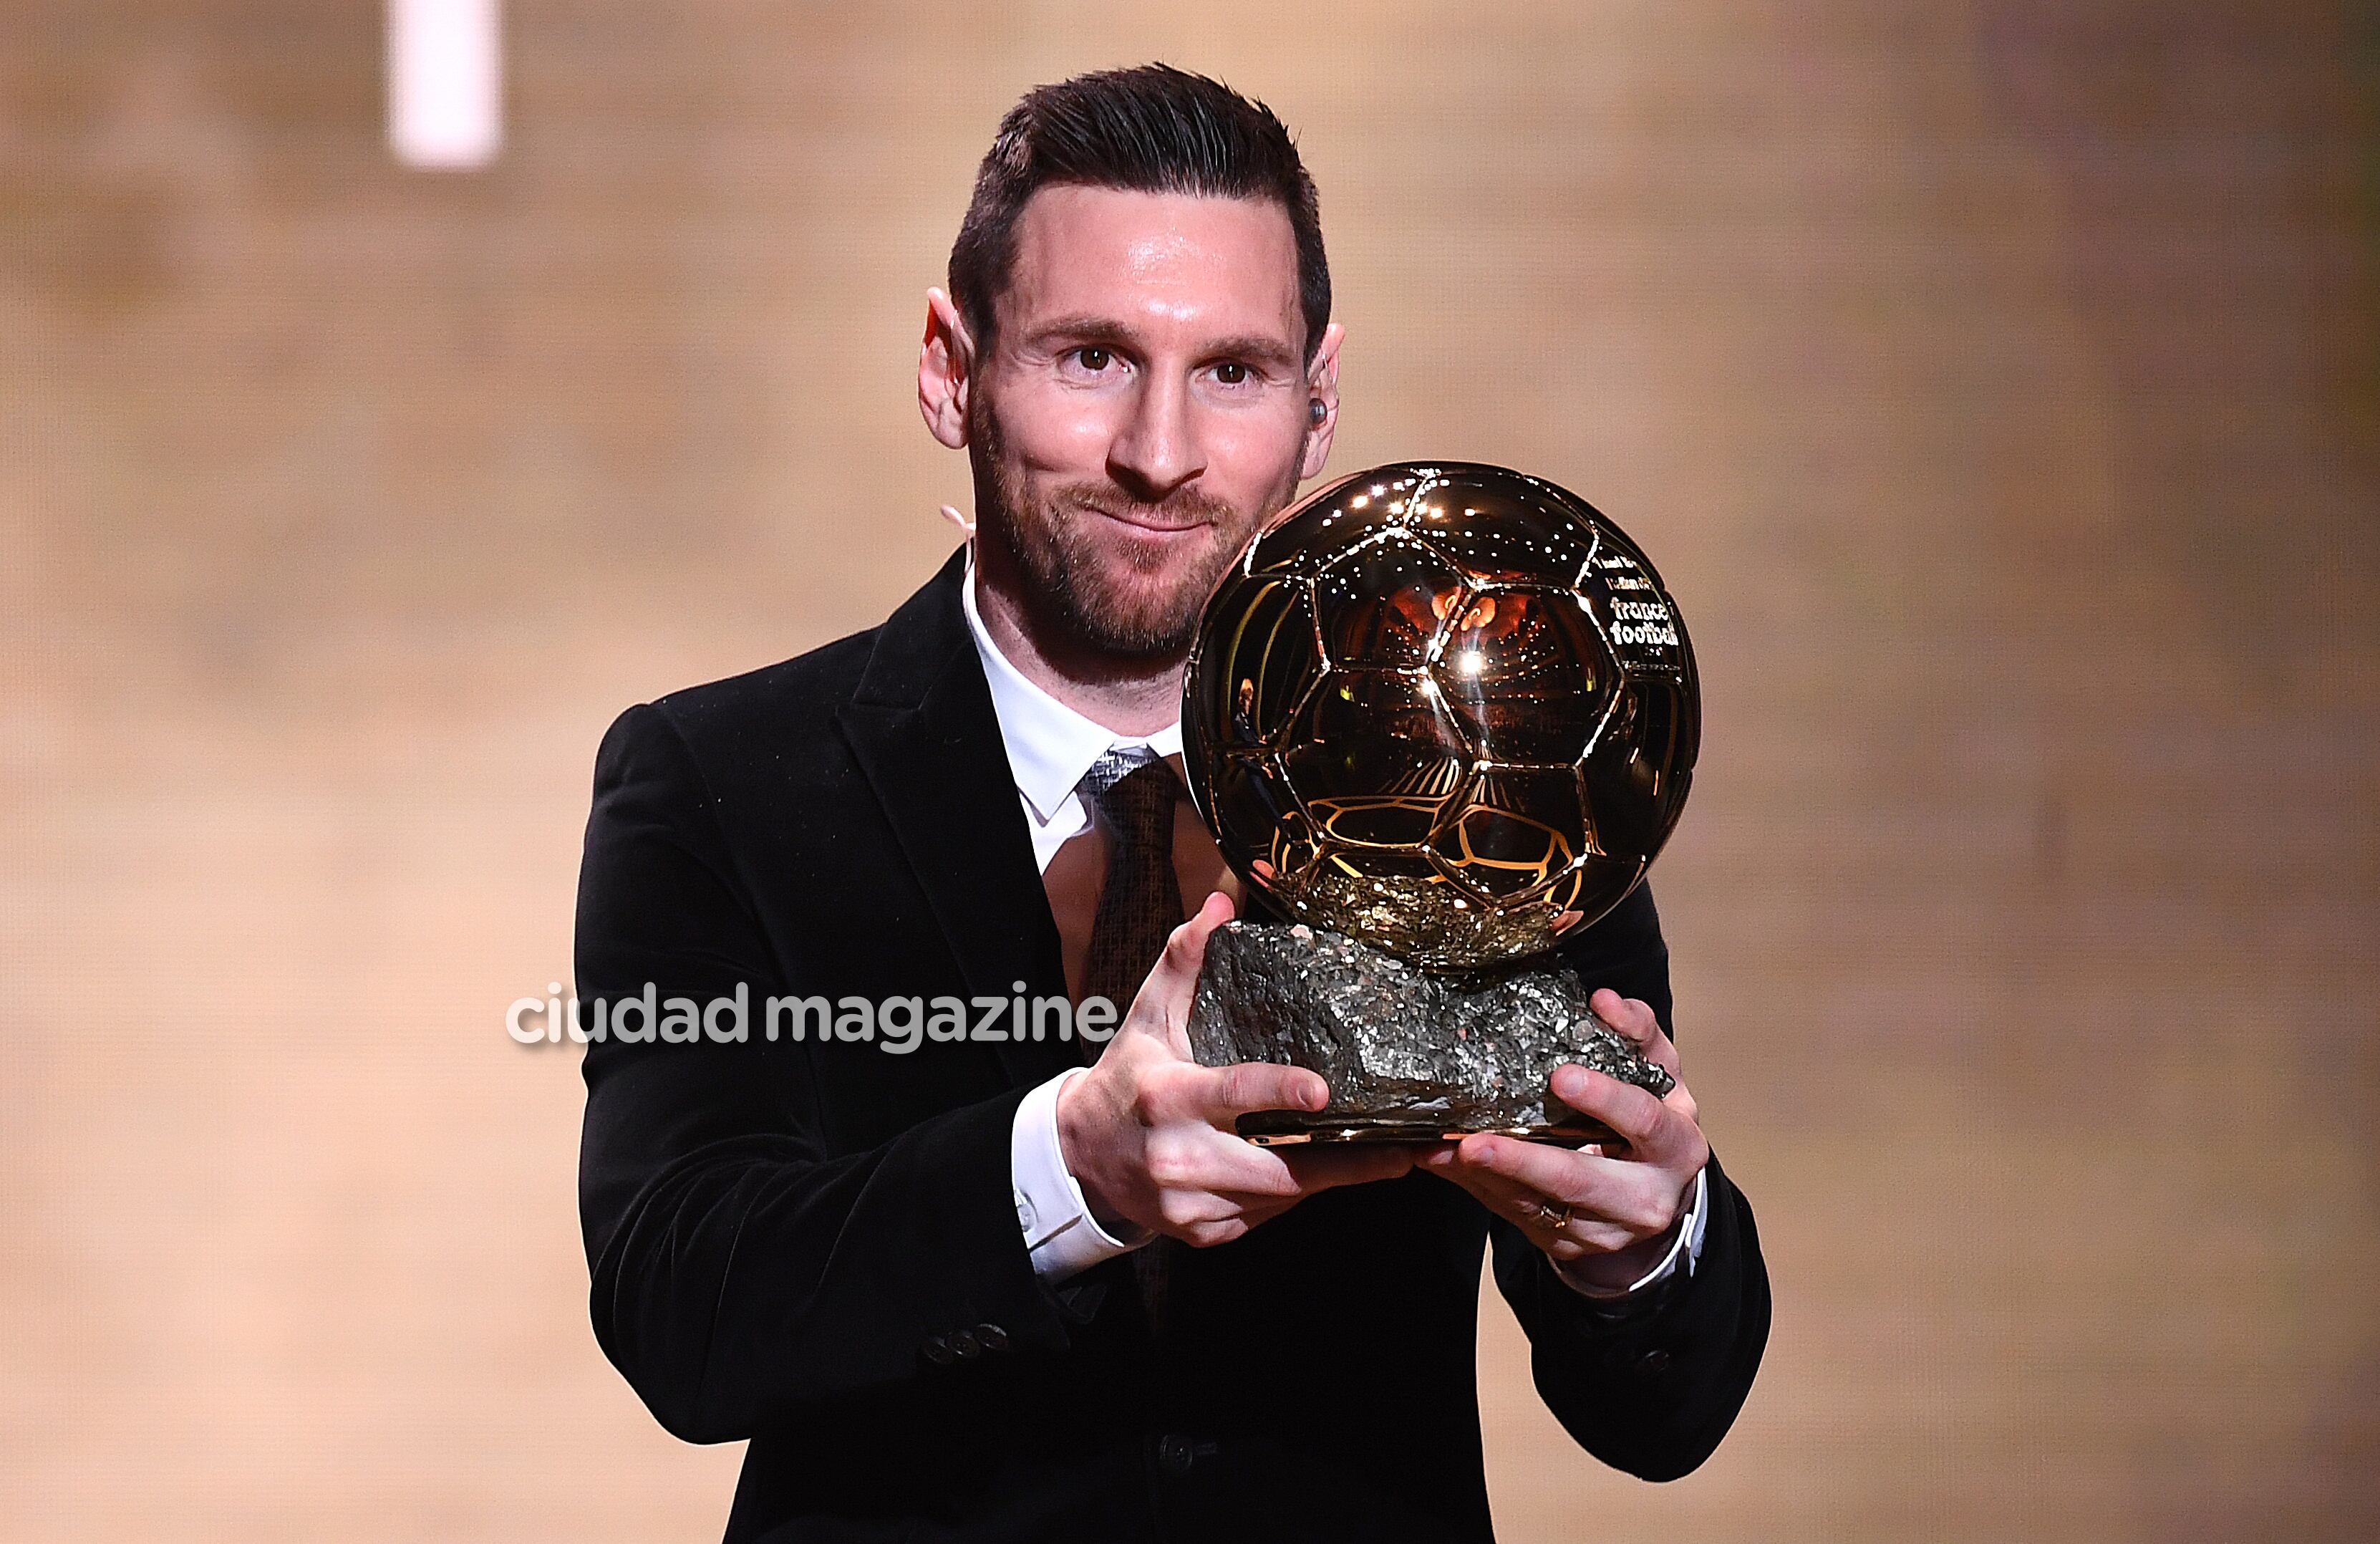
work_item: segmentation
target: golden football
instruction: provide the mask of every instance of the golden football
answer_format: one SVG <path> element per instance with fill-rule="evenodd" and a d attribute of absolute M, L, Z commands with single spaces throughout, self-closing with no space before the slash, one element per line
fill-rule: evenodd
<path fill-rule="evenodd" d="M 1285 510 L 1252 541 L 1208 603 L 1184 682 L 1185 762 L 1197 805 L 1230 865 L 1283 918 L 1333 930 L 1436 972 L 1471 971 L 1540 952 L 1611 909 L 1640 881 L 1677 821 L 1686 796 L 1700 736 L 1697 678 L 1688 635 L 1655 568 L 1613 522 L 1561 487 L 1504 468 L 1461 462 L 1376 467 L 1325 486 Z"/>

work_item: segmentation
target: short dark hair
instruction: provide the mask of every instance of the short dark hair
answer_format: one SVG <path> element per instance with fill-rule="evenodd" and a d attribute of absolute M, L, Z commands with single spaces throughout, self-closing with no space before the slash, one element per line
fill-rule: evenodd
<path fill-rule="evenodd" d="M 953 301 L 980 347 L 992 344 L 995 302 L 1008 283 L 1014 257 L 1016 220 L 1034 193 L 1050 185 L 1076 185 L 1141 191 L 1271 200 L 1286 210 L 1294 237 L 1305 356 L 1311 361 L 1330 315 L 1330 286 L 1319 224 L 1317 190 L 1287 128 L 1269 108 L 1207 77 L 1159 64 L 1082 75 L 1029 91 L 1004 117 L 978 171 L 969 206 L 949 259 L 948 281 Z"/>

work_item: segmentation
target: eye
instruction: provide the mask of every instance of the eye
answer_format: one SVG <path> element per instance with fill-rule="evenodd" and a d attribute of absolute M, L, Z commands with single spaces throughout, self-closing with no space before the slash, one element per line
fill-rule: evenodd
<path fill-rule="evenodd" d="M 1237 361 L 1225 361 L 1216 366 L 1216 378 L 1220 383 L 1230 386 L 1245 383 L 1249 378 L 1248 366 Z"/>
<path fill-rule="evenodd" d="M 1112 361 L 1112 357 L 1108 349 L 1095 346 L 1087 346 L 1075 351 L 1077 361 L 1085 370 L 1094 372 L 1103 372 Z"/>

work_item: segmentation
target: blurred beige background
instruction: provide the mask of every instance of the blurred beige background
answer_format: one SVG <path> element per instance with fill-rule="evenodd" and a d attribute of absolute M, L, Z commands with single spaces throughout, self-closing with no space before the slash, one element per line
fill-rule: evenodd
<path fill-rule="evenodd" d="M 1512 1320 L 1490 1293 L 1481 1373 L 1499 1526 L 1509 1539 L 2368 1539 L 2380 1526 L 2380 27 L 2354 8 L 2284 4 L 1054 4 L 990 7 L 518 0 L 507 8 L 507 147 L 482 173 L 404 171 L 382 140 L 380 6 L 366 0 L 0 0 L 0 1535 L 11 1539 L 712 1538 L 738 1454 L 678 1446 L 652 1425 L 591 1343 L 575 1220 L 576 1053 L 511 1043 L 503 1006 L 567 975 L 577 845 L 597 736 L 627 702 L 787 655 L 879 619 L 947 550 L 965 468 L 921 432 L 910 395 L 921 314 L 996 117 L 1030 83 L 1155 55 L 1218 74 L 1283 112 L 1318 175 L 1348 344 L 1339 468 L 1421 454 L 1512 461 L 1581 490 L 1644 540 L 1679 594 L 1704 658 L 1709 728 L 1694 804 L 1657 880 L 1675 952 L 1683 1053 L 1717 1144 L 1757 1205 L 1779 1305 L 1766 1370 L 1727 1446 L 1690 1479 L 1656 1489 L 1598 1470 L 1536 1404 Z"/>

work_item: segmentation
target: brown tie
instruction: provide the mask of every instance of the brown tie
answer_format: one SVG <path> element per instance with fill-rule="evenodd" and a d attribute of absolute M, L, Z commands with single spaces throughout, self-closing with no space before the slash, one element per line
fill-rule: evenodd
<path fill-rule="evenodd" d="M 1089 791 L 1111 837 L 1106 872 L 1095 914 L 1085 962 L 1085 995 L 1107 997 L 1120 1015 L 1127 1012 L 1173 930 L 1185 920 L 1173 860 L 1174 809 L 1182 786 L 1168 761 L 1155 758 Z M 1104 758 L 1085 779 L 1087 785 L 1097 784 L 1115 763 Z"/>
<path fill-rule="evenodd" d="M 1109 858 L 1086 956 L 1085 995 L 1108 997 L 1121 1014 L 1129 1008 L 1172 932 L 1184 919 L 1172 854 L 1174 809 L 1182 784 L 1167 761 L 1154 758 L 1115 777 L 1122 760 L 1110 753 L 1084 779 L 1110 834 Z M 1151 1333 L 1162 1333 L 1172 1239 L 1160 1235 L 1133 1254 L 1135 1280 Z M 1080 1041 L 1088 1054 L 1101 1048 Z"/>

